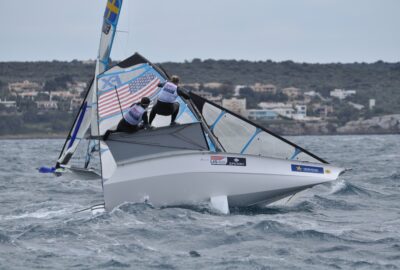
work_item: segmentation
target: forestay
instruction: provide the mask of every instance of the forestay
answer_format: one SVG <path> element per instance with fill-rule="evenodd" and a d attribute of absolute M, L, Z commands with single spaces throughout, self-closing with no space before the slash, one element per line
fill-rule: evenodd
<path fill-rule="evenodd" d="M 317 163 L 327 163 L 327 162 L 313 154 L 291 142 L 256 124 L 218 105 L 208 101 L 193 93 L 190 93 L 191 99 L 204 118 L 204 120 L 216 139 L 217 139 L 226 152 L 231 153 L 236 153 L 284 159 L 305 161 Z"/>

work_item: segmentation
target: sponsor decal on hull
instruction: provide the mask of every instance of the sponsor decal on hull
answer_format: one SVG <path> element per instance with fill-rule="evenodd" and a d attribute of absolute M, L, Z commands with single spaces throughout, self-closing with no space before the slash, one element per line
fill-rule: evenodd
<path fill-rule="evenodd" d="M 291 164 L 291 170 L 295 172 L 313 173 L 325 174 L 324 173 L 324 169 L 323 167 L 309 166 L 301 165 Z"/>
<path fill-rule="evenodd" d="M 218 165 L 237 166 L 246 166 L 246 158 L 238 157 L 234 157 L 216 156 L 212 156 L 211 155 L 210 160 L 211 165 Z"/>

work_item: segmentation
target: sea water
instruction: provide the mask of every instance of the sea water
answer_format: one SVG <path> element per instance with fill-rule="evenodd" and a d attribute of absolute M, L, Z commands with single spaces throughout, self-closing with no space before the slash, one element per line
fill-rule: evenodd
<path fill-rule="evenodd" d="M 1 157 L 0 162 L 0 269 L 233 269 L 400 269 L 400 135 L 379 136 L 315 136 L 293 137 L 289 138 L 335 165 L 353 169 L 334 182 L 318 186 L 300 193 L 293 198 L 265 208 L 249 208 L 231 209 L 231 215 L 221 215 L 212 211 L 207 204 L 165 208 L 153 207 L 149 204 L 126 203 L 109 212 L 93 216 L 87 212 L 73 213 L 102 202 L 102 188 L 99 179 L 79 179 L 72 174 L 56 177 L 50 174 L 38 174 L 36 167 L 54 164 L 62 144 L 63 140 L 0 140 Z"/>

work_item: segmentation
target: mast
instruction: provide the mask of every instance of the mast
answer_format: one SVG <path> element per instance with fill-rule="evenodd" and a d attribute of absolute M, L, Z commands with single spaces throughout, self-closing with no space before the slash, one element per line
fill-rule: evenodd
<path fill-rule="evenodd" d="M 108 68 L 110 64 L 110 55 L 122 4 L 123 0 L 107 0 L 106 8 L 104 13 L 99 48 L 97 57 L 94 77 L 89 87 L 84 100 L 77 114 L 73 124 L 64 144 L 57 162 L 57 166 L 62 165 L 66 165 L 75 152 L 75 151 L 79 144 L 80 140 L 84 139 L 84 137 L 89 128 L 91 135 L 98 135 L 97 94 L 97 76 Z"/>

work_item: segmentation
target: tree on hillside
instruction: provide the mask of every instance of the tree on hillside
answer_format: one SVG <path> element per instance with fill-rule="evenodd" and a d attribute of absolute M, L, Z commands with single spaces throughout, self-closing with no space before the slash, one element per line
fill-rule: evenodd
<path fill-rule="evenodd" d="M 52 92 L 50 91 L 55 91 L 57 89 L 57 85 L 55 81 L 53 80 L 49 80 L 45 82 L 43 90 L 45 91 Z"/>
<path fill-rule="evenodd" d="M 248 87 L 245 87 L 240 89 L 240 95 L 242 98 L 246 98 L 247 103 L 249 108 L 256 108 L 258 107 L 258 103 L 263 102 L 284 102 L 288 101 L 288 97 L 282 93 L 272 94 L 271 93 L 255 92 L 252 88 Z"/>

